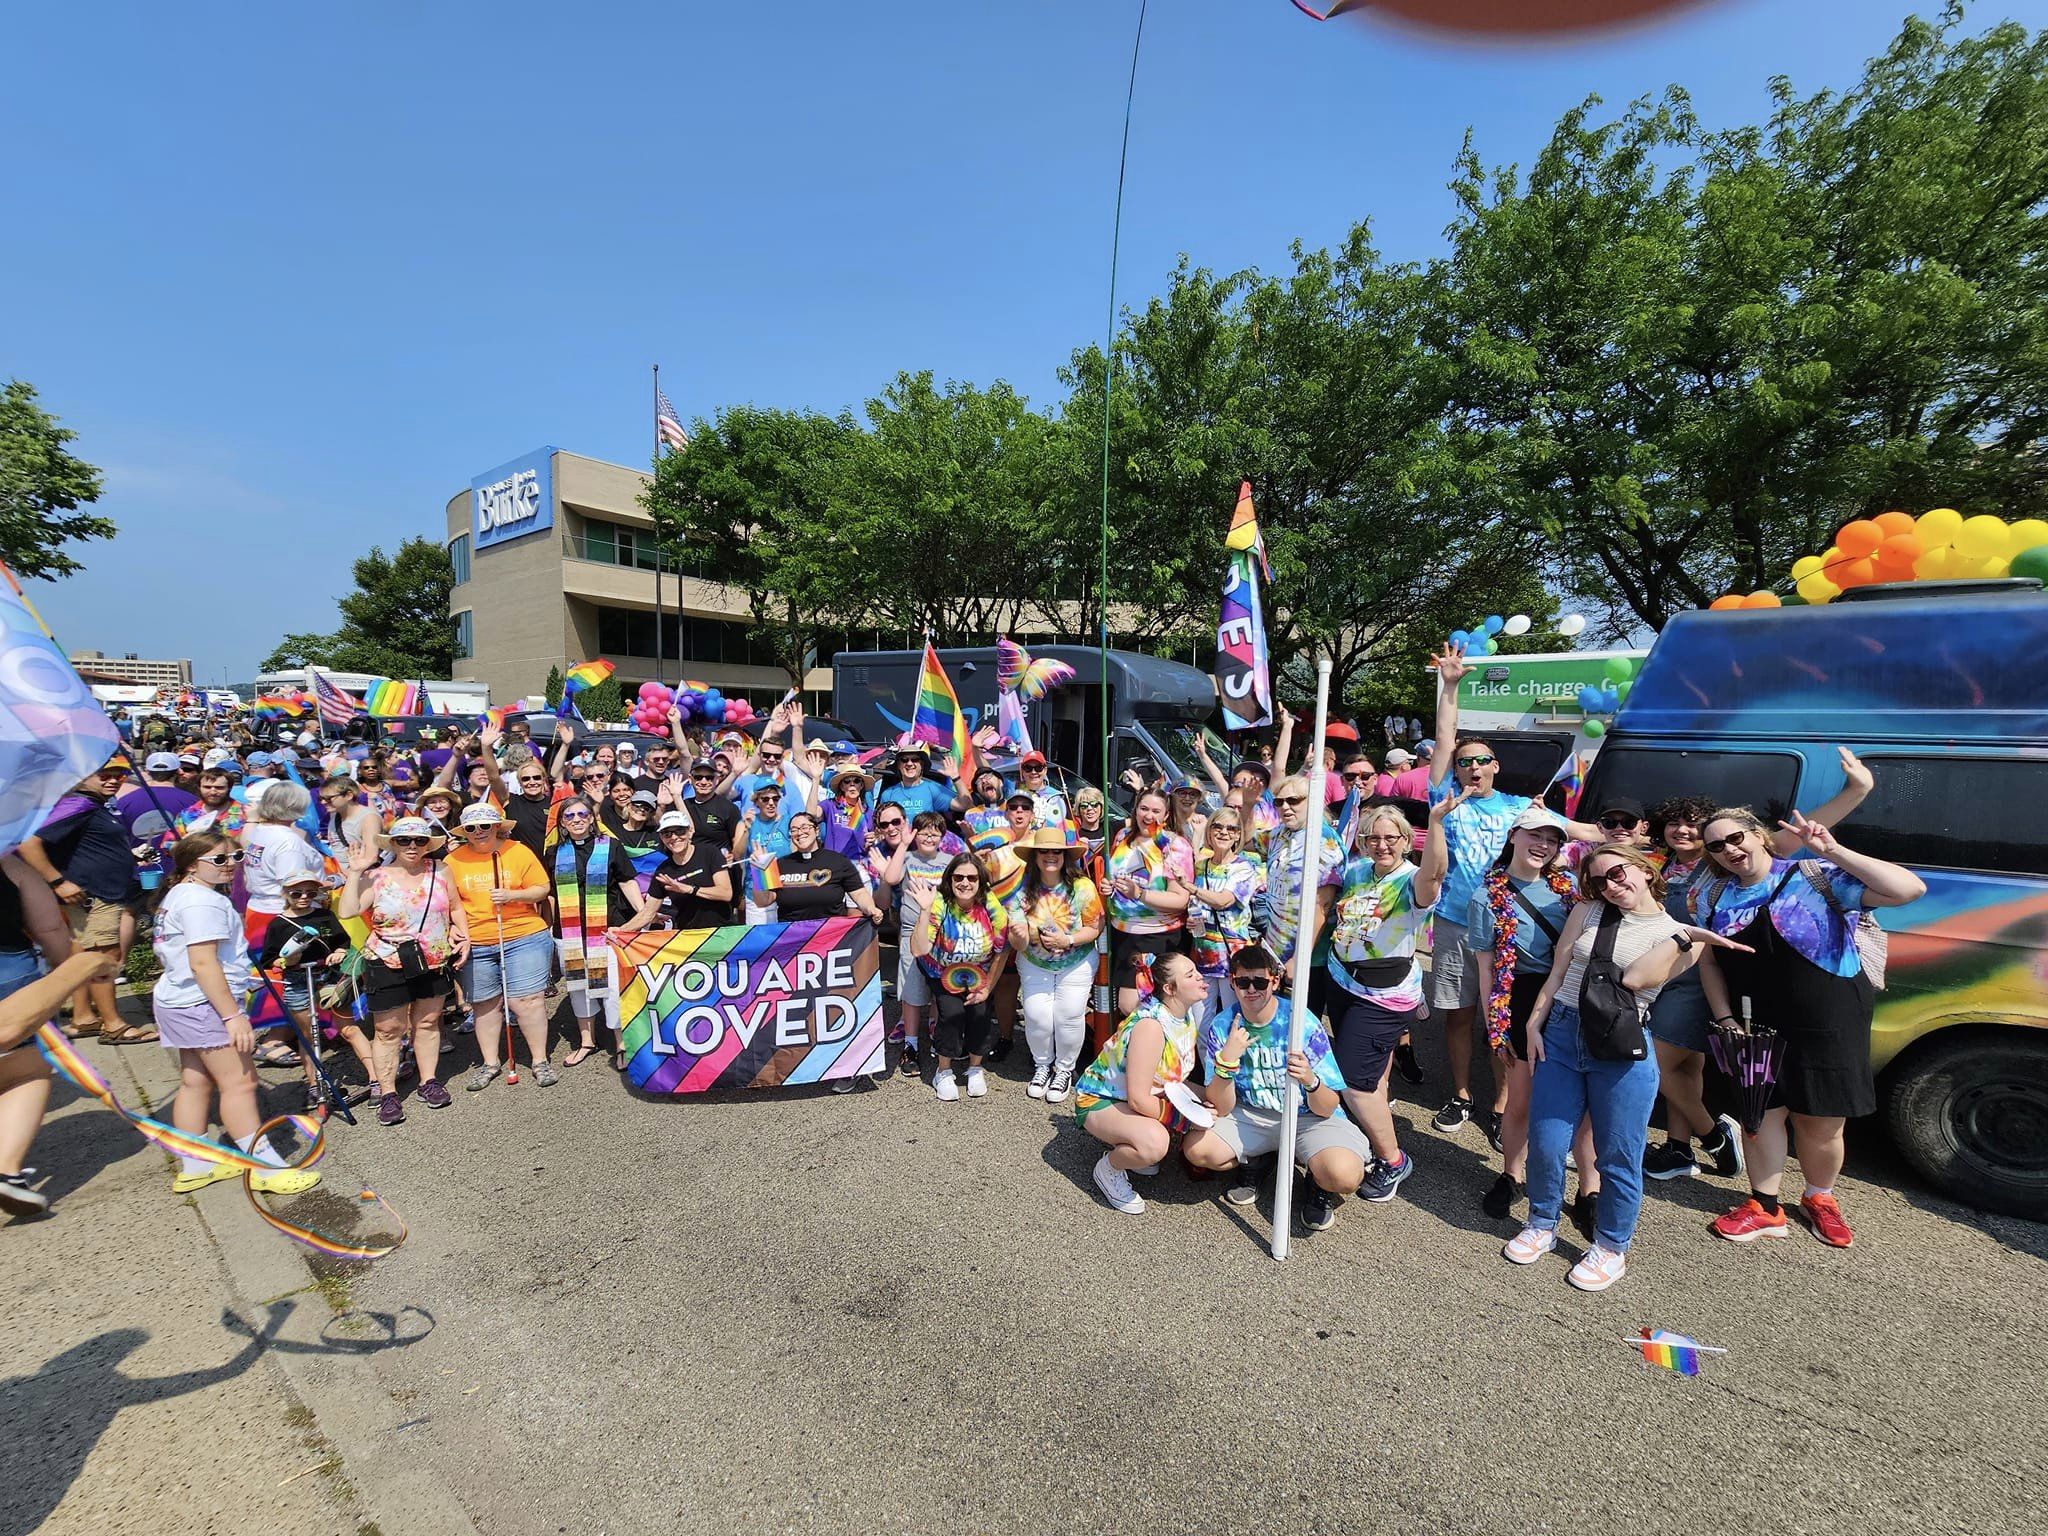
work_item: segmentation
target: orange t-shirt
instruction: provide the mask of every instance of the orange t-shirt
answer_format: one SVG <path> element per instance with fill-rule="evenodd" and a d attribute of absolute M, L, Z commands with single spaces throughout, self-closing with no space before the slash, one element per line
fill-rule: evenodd
<path fill-rule="evenodd" d="M 496 907 L 490 898 L 494 885 L 509 889 L 528 889 L 548 886 L 547 877 L 537 857 L 521 843 L 504 841 L 492 852 L 479 851 L 466 845 L 450 849 L 443 861 L 466 914 L 472 947 L 480 950 L 549 930 L 534 902 L 510 902 Z"/>

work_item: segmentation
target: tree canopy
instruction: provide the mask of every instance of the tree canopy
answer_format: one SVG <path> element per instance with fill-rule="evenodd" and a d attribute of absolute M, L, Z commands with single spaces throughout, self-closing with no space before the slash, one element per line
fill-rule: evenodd
<path fill-rule="evenodd" d="M 427 538 L 410 538 L 390 557 L 376 546 L 353 563 L 356 590 L 338 601 L 342 624 L 332 634 L 289 633 L 261 663 L 262 670 L 309 665 L 399 678 L 447 679 L 456 658 L 456 626 L 448 607 L 455 576 L 447 548 Z"/>
<path fill-rule="evenodd" d="M 36 391 L 26 382 L 11 379 L 0 392 L 0 558 L 20 577 L 57 578 L 82 568 L 62 547 L 73 541 L 112 538 L 117 530 L 111 519 L 78 510 L 96 501 L 103 489 L 100 471 L 67 451 L 76 434 L 38 406 Z"/>

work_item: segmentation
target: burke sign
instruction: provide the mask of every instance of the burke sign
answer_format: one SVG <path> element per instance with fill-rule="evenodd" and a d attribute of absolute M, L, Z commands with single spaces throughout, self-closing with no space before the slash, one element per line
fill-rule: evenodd
<path fill-rule="evenodd" d="M 545 447 L 477 477 L 472 483 L 474 547 L 479 550 L 551 528 L 553 519 L 552 447 Z"/>

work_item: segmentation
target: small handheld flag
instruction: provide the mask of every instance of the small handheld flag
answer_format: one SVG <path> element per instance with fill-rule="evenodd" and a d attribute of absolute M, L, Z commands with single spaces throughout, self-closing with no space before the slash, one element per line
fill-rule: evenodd
<path fill-rule="evenodd" d="M 1697 1376 L 1700 1371 L 1700 1357 L 1704 1354 L 1726 1354 L 1726 1349 L 1701 1345 L 1691 1338 L 1660 1329 L 1655 1330 L 1645 1327 L 1634 1338 L 1624 1338 L 1618 1341 L 1639 1349 L 1646 1363 L 1686 1376 Z"/>
<path fill-rule="evenodd" d="M 1585 763 L 1577 753 L 1569 753 L 1545 788 L 1562 785 L 1564 789 L 1565 812 L 1566 816 L 1575 816 L 1584 787 L 1584 775 Z"/>

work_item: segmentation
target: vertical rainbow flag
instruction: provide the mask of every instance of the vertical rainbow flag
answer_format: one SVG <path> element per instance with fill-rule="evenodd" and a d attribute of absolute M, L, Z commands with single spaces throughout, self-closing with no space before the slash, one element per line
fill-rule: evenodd
<path fill-rule="evenodd" d="M 419 690 L 415 684 L 384 678 L 373 678 L 363 689 L 363 704 L 367 713 L 374 718 L 391 718 L 419 714 Z"/>
<path fill-rule="evenodd" d="M 1569 754 L 1546 787 L 1545 794 L 1550 787 L 1562 785 L 1564 789 L 1565 813 L 1567 817 L 1575 817 L 1584 787 L 1585 761 L 1575 752 Z"/>
<path fill-rule="evenodd" d="M 912 739 L 930 744 L 958 758 L 959 784 L 971 786 L 976 769 L 976 760 L 966 716 L 929 638 L 924 650 L 910 735 Z"/>
<path fill-rule="evenodd" d="M 1221 694 L 1226 730 L 1248 730 L 1269 724 L 1272 718 L 1269 650 L 1257 588 L 1260 572 L 1270 582 L 1270 568 L 1253 506 L 1249 480 L 1243 481 L 1226 537 L 1226 566 L 1217 634 L 1216 677 Z"/>

